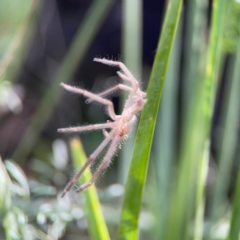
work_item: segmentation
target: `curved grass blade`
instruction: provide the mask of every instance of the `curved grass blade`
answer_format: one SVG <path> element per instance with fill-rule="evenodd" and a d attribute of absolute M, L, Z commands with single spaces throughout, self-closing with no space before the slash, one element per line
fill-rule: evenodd
<path fill-rule="evenodd" d="M 93 240 L 110 240 L 110 239 L 106 224 L 102 213 L 95 186 L 93 185 L 92 187 L 85 190 L 82 194 L 83 194 L 85 198 L 86 210 L 86 215 L 88 223 L 89 229 L 90 234 Z M 77 170 L 81 169 L 87 159 L 80 141 L 79 138 L 75 138 L 70 141 L 71 154 L 73 159 L 74 167 Z M 90 180 L 91 179 L 91 175 L 90 171 L 87 171 L 82 177 L 84 182 L 86 182 Z"/>
<path fill-rule="evenodd" d="M 148 100 L 143 110 L 138 130 L 129 174 L 126 187 L 119 230 L 118 239 L 137 239 L 138 231 L 138 223 L 143 190 L 145 184 L 148 167 L 148 164 L 156 120 L 159 106 L 163 87 L 173 42 L 180 14 L 182 4 L 182 0 L 173 0 L 168 3 L 167 10 L 162 32 L 154 62 L 147 93 L 147 98 Z"/>

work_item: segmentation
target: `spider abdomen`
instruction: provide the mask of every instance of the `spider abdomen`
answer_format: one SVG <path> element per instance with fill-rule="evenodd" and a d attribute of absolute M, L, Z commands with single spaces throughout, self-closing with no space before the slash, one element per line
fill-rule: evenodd
<path fill-rule="evenodd" d="M 129 130 L 128 128 L 124 127 L 122 127 L 119 132 L 119 137 L 123 138 L 124 137 L 128 134 Z"/>

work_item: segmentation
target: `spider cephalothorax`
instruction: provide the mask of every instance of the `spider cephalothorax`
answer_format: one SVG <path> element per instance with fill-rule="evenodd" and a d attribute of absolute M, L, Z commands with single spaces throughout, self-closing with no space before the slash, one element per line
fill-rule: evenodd
<path fill-rule="evenodd" d="M 141 90 L 138 82 L 122 62 L 103 59 L 95 58 L 94 61 L 100 62 L 107 65 L 116 66 L 120 68 L 122 72 L 118 71 L 117 74 L 126 82 L 130 85 L 119 84 L 98 94 L 95 94 L 83 89 L 70 86 L 62 83 L 61 85 L 67 90 L 76 93 L 84 95 L 87 99 L 88 103 L 95 101 L 107 106 L 109 116 L 114 121 L 108 121 L 105 123 L 85 126 L 65 128 L 58 129 L 59 132 L 78 132 L 98 130 L 102 130 L 105 137 L 103 141 L 94 152 L 90 155 L 85 164 L 82 168 L 75 176 L 67 185 L 62 195 L 62 197 L 66 194 L 85 170 L 108 145 L 110 145 L 102 161 L 97 169 L 94 173 L 90 181 L 80 186 L 77 190 L 77 192 L 82 191 L 87 188 L 94 183 L 97 178 L 108 166 L 114 153 L 121 143 L 122 139 L 126 138 L 136 120 L 137 120 L 136 116 L 142 109 L 147 100 L 146 99 L 146 93 Z M 103 97 L 119 89 L 129 92 L 129 95 L 124 106 L 123 110 L 121 115 L 116 115 L 113 107 L 113 103 L 109 100 Z M 105 130 L 109 128 L 109 131 Z"/>

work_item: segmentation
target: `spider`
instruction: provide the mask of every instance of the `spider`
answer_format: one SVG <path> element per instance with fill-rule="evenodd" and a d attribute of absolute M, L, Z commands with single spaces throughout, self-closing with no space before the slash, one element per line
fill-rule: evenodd
<path fill-rule="evenodd" d="M 107 106 L 108 113 L 112 121 L 108 121 L 105 123 L 76 127 L 62 128 L 58 129 L 58 132 L 68 133 L 77 132 L 93 131 L 102 129 L 103 134 L 105 138 L 97 148 L 88 158 L 85 164 L 69 183 L 66 186 L 61 196 L 64 197 L 76 182 L 89 165 L 90 166 L 107 145 L 110 145 L 102 161 L 90 180 L 79 187 L 75 192 L 81 192 L 93 184 L 100 174 L 106 170 L 115 152 L 120 145 L 122 140 L 126 138 L 137 118 L 136 116 L 142 109 L 147 100 L 146 98 L 146 93 L 141 90 L 138 82 L 122 62 L 98 58 L 94 58 L 94 61 L 108 65 L 117 67 L 122 70 L 116 72 L 122 80 L 130 85 L 119 84 L 104 91 L 98 94 L 92 93 L 83 89 L 74 87 L 61 83 L 62 87 L 71 92 L 81 94 L 87 98 L 86 102 L 91 103 L 89 102 L 95 101 Z M 117 90 L 123 90 L 129 92 L 129 95 L 126 101 L 121 115 L 116 115 L 114 109 L 112 102 L 104 97 Z"/>

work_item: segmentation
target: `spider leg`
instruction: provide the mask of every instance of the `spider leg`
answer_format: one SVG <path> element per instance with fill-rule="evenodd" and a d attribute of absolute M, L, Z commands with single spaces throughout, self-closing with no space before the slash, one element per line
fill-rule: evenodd
<path fill-rule="evenodd" d="M 102 132 L 105 137 L 106 137 L 110 134 L 104 129 L 102 131 Z"/>
<path fill-rule="evenodd" d="M 80 170 L 74 177 L 66 186 L 61 196 L 62 197 L 66 196 L 65 195 L 71 188 L 76 182 L 78 179 L 86 169 L 96 158 L 100 153 L 107 145 L 111 140 L 113 136 L 113 131 L 109 133 L 109 134 L 104 140 L 98 147 L 89 157 L 82 168 Z"/>
<path fill-rule="evenodd" d="M 121 90 L 119 89 L 131 92 L 132 90 L 133 89 L 129 87 L 122 84 L 119 84 L 98 94 L 96 95 L 103 97 L 101 96 L 105 96 L 117 90 Z M 87 98 L 86 103 L 90 103 L 94 100 L 92 99 L 88 99 Z"/>
<path fill-rule="evenodd" d="M 118 119 L 117 118 L 117 114 L 116 116 L 114 109 L 113 104 L 112 102 L 97 95 L 86 90 L 84 90 L 80 88 L 73 87 L 69 85 L 67 85 L 63 83 L 59 84 L 67 90 L 71 92 L 81 94 L 90 99 L 93 101 L 96 101 L 103 104 L 108 106 L 108 109 L 110 117 L 114 120 Z"/>
<path fill-rule="evenodd" d="M 117 73 L 119 76 L 121 78 L 126 81 L 131 83 L 131 79 L 130 78 L 126 76 L 122 73 L 119 71 L 117 71 Z"/>
<path fill-rule="evenodd" d="M 94 58 L 93 62 L 94 61 L 99 62 L 104 64 L 112 66 L 116 66 L 120 68 L 123 72 L 124 73 L 125 73 L 128 79 L 128 81 L 130 81 L 135 90 L 139 87 L 139 86 L 138 82 L 127 68 L 122 62 L 109 60 L 102 58 L 104 59 Z"/>
<path fill-rule="evenodd" d="M 101 173 L 101 172 L 105 170 L 111 158 L 114 154 L 116 148 L 119 142 L 119 138 L 117 137 L 115 137 L 112 141 L 108 150 L 102 162 L 96 171 L 93 175 L 90 181 L 86 183 L 85 183 L 79 187 L 76 191 L 76 192 L 80 192 L 84 190 L 93 184 Z"/>
<path fill-rule="evenodd" d="M 129 78 L 119 71 L 117 71 L 117 73 L 119 76 L 121 78 L 126 81 L 131 82 L 131 79 Z M 144 97 L 146 97 L 146 93 L 142 91 L 139 89 L 141 93 L 143 96 Z"/>
<path fill-rule="evenodd" d="M 86 126 L 74 127 L 62 128 L 58 129 L 58 132 L 69 133 L 75 132 L 92 131 L 102 129 L 108 128 L 112 128 L 113 126 L 113 122 L 106 122 L 108 123 L 99 124 L 95 124 Z"/>

